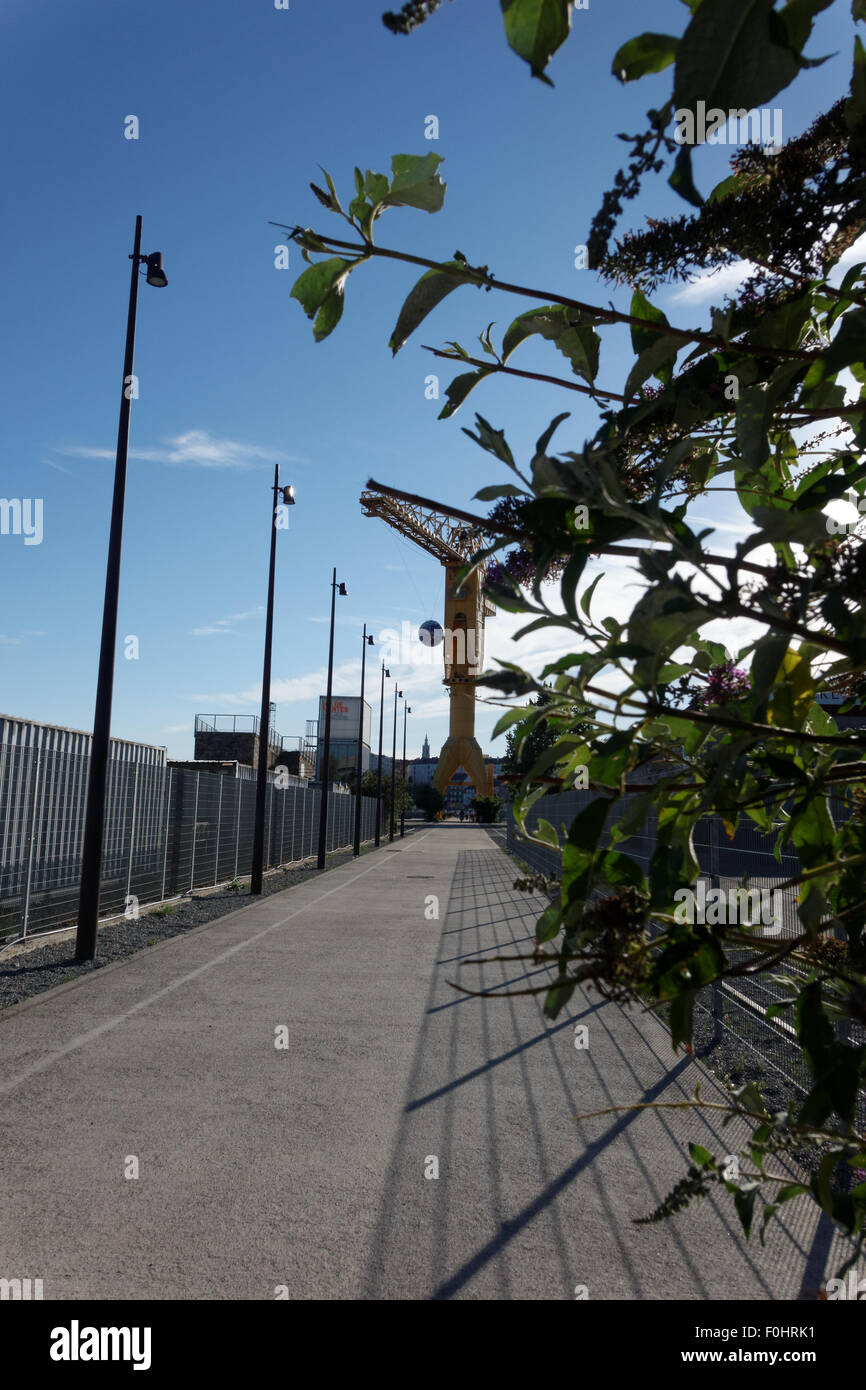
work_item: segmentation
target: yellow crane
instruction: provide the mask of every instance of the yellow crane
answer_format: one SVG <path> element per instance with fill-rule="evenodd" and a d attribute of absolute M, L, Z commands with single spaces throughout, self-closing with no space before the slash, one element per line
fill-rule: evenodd
<path fill-rule="evenodd" d="M 484 595 L 479 570 L 475 570 L 457 590 L 458 572 L 481 547 L 485 536 L 478 528 L 449 513 L 382 493 L 364 490 L 359 498 L 365 515 L 377 517 L 441 562 L 446 572 L 443 655 L 445 672 L 443 684 L 448 688 L 450 699 L 449 734 L 441 750 L 433 783 L 442 794 L 454 774 L 462 765 L 480 797 L 489 795 L 490 775 L 475 735 L 475 691 L 473 680 L 483 669 L 485 618 L 495 616 L 496 609 Z"/>

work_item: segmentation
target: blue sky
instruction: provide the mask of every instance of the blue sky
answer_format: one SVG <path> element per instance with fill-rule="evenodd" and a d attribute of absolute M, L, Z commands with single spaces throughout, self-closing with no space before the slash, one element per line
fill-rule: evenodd
<path fill-rule="evenodd" d="M 299 735 L 324 686 L 331 567 L 350 589 L 338 609 L 335 692 L 357 693 L 362 623 L 376 634 L 441 615 L 444 576 L 434 561 L 361 512 L 357 498 L 368 476 L 465 507 L 479 487 L 501 480 L 494 462 L 461 433 L 477 409 L 506 432 L 515 452 L 528 450 L 554 413 L 573 408 L 556 443 L 578 448 L 595 427 L 593 409 L 544 385 L 485 382 L 451 422 L 435 419 L 441 404 L 424 398 L 425 376 L 438 370 L 443 389 L 451 374 L 420 347 L 458 337 L 470 350 L 492 317 L 500 333 L 530 302 L 466 289 L 453 294 L 393 361 L 386 342 L 416 272 L 407 267 L 368 265 L 350 278 L 343 322 L 319 346 L 289 288 L 304 264 L 293 247 L 289 271 L 275 269 L 273 219 L 341 232 L 307 187 L 323 164 L 350 197 L 353 165 L 388 171 L 392 153 L 440 153 L 448 189 L 442 213 L 393 209 L 377 225 L 379 243 L 442 258 L 459 249 L 501 277 L 604 302 L 612 296 L 572 259 L 625 151 L 615 132 L 643 129 L 645 110 L 667 96 L 669 73 L 623 88 L 609 75 L 613 52 L 642 27 L 679 33 L 685 13 L 679 0 L 638 7 L 629 0 L 594 0 L 574 17 L 575 33 L 551 66 L 554 90 L 533 79 L 505 44 L 496 0 L 457 0 L 409 38 L 392 37 L 380 23 L 383 0 L 293 0 L 287 12 L 267 0 L 153 0 L 145 7 L 104 0 L 5 0 L 2 18 L 6 259 L 2 364 L 5 434 L 0 495 L 43 500 L 43 543 L 0 535 L 0 711 L 87 729 L 92 720 L 134 215 L 144 215 L 144 251 L 163 251 L 169 286 L 140 289 L 136 358 L 141 395 L 133 407 L 112 732 L 168 746 L 171 756 L 190 756 L 195 712 L 256 712 L 259 703 L 271 479 L 275 460 L 297 493 L 289 532 L 279 534 L 273 684 L 279 732 Z M 782 95 L 785 139 L 800 132 L 849 80 L 853 29 L 849 6 L 836 5 L 819 19 L 808 52 L 838 54 Z M 408 748 L 417 754 L 426 731 L 436 749 L 447 733 L 447 699 L 433 666 L 396 668 L 414 708 Z M 717 281 L 657 296 L 674 322 L 699 324 L 723 289 Z M 520 659 L 509 615 L 488 624 L 488 655 Z M 621 389 L 626 339 L 606 337 L 600 383 Z M 724 175 L 730 150 L 698 151 L 697 184 L 706 192 Z M 558 374 L 562 360 L 549 345 L 528 344 L 514 364 Z M 658 215 L 685 209 L 660 180 L 648 188 L 640 210 Z M 739 524 L 733 511 L 714 510 L 721 546 Z M 480 705 L 477 732 L 486 751 L 496 712 Z M 531 666 L 552 652 L 544 637 L 526 652 Z M 139 660 L 123 659 L 123 637 L 139 638 Z M 610 604 L 623 597 L 623 576 L 610 571 Z M 439 117 L 439 141 L 424 140 L 426 116 Z M 140 119 L 140 139 L 123 138 L 128 115 Z"/>

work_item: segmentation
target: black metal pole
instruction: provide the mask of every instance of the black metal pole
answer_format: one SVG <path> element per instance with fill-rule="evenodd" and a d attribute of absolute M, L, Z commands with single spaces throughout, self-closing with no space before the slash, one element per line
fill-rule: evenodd
<path fill-rule="evenodd" d="M 104 598 L 103 617 L 93 731 L 91 743 L 80 885 L 76 947 L 76 960 L 93 960 L 96 953 L 110 734 L 124 507 L 128 450 L 137 299 L 140 258 L 142 219 L 139 214 L 136 219 L 117 444 L 114 484 Z"/>
<path fill-rule="evenodd" d="M 406 748 L 407 716 L 409 711 L 408 702 L 404 700 L 404 726 L 403 749 L 402 775 L 404 782 L 406 779 Z M 400 835 L 402 839 L 405 835 L 405 800 L 401 806 L 400 827 Z"/>
<path fill-rule="evenodd" d="M 376 848 L 380 845 L 381 829 L 382 781 L 383 733 L 384 699 L 384 686 L 386 670 L 384 659 L 381 665 L 382 670 L 380 696 L 380 717 L 377 780 L 377 797 L 375 843 Z"/>
<path fill-rule="evenodd" d="M 317 867 L 320 871 L 325 868 L 327 824 L 328 797 L 330 778 L 330 771 L 329 767 L 333 660 L 335 610 L 335 603 L 337 583 L 336 578 L 336 569 L 334 567 L 332 581 L 332 593 L 330 627 L 329 656 L 323 753 L 323 767 L 320 774 L 321 788 Z"/>
<path fill-rule="evenodd" d="M 271 669 L 278 495 L 279 489 L 279 466 L 275 465 L 271 519 L 271 530 L 269 571 L 260 719 L 255 811 L 250 887 L 250 895 L 260 895 L 262 891 L 264 860 L 264 832 L 269 752 Z"/>
<path fill-rule="evenodd" d="M 398 699 L 400 694 L 395 681 L 395 698 L 393 739 L 390 808 L 389 841 L 393 842 L 395 835 L 395 800 L 396 778 L 396 745 L 397 713 Z"/>
<path fill-rule="evenodd" d="M 366 649 L 368 644 L 366 624 L 364 623 L 362 643 L 362 661 L 358 741 L 357 746 L 356 792 L 353 853 L 355 857 L 360 856 L 361 830 L 362 755 L 363 743 L 363 729 Z"/>

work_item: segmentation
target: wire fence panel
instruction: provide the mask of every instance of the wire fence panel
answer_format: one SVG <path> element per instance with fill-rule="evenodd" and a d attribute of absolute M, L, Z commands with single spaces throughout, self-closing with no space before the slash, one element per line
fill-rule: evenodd
<path fill-rule="evenodd" d="M 747 976 L 721 982 L 700 991 L 696 997 L 695 1045 L 706 1054 L 723 1044 L 726 1070 L 749 1080 L 757 1074 L 769 1099 L 779 1078 L 803 1097 L 809 1088 L 809 1075 L 791 1025 L 784 1015 L 768 1021 L 765 1009 L 786 996 L 783 987 L 765 976 Z M 796 854 L 774 852 L 774 837 L 763 834 L 752 822 L 741 826 L 730 840 L 719 817 L 710 815 L 697 824 L 693 842 L 701 873 L 697 888 L 724 890 L 726 903 L 741 911 L 747 902 L 741 897 L 732 898 L 731 893 L 745 883 L 750 893 L 751 922 L 757 926 L 759 905 L 771 906 L 775 919 L 762 921 L 761 931 L 781 940 L 801 934 L 796 887 L 780 890 L 774 886 L 798 875 L 800 868 Z M 532 805 L 525 819 L 531 835 L 542 818 L 556 827 L 562 842 L 573 818 L 595 798 L 591 791 L 577 790 L 563 794 L 543 796 Z M 507 850 L 535 871 L 557 879 L 561 871 L 560 857 L 553 849 L 520 835 L 509 807 L 506 829 Z M 639 831 L 616 845 L 647 870 L 657 846 L 657 817 L 651 813 Z M 850 806 L 842 797 L 829 798 L 829 812 L 837 825 L 850 815 Z M 866 1029 L 849 1021 L 843 1035 L 858 1046 L 866 1043 Z M 626 794 L 615 803 L 609 817 L 609 827 L 623 815 L 633 798 Z M 860 1091 L 858 1123 L 866 1126 L 866 1092 Z M 727 951 L 732 965 L 748 959 L 748 951 Z M 784 973 L 797 974 L 796 966 L 787 962 Z M 607 829 L 602 843 L 611 838 Z"/>
<path fill-rule="evenodd" d="M 100 907 L 101 915 L 135 915 L 138 907 L 250 875 L 256 798 L 256 781 L 112 756 L 108 769 Z M 76 924 L 90 754 L 71 750 L 2 743 L 0 747 L 0 944 Z M 265 809 L 265 868 L 310 860 L 317 852 L 321 790 L 296 783 L 285 787 L 269 781 Z M 353 845 L 355 796 L 333 789 L 329 798 L 328 848 L 336 851 Z M 375 798 L 362 797 L 362 841 L 372 841 L 375 830 Z"/>

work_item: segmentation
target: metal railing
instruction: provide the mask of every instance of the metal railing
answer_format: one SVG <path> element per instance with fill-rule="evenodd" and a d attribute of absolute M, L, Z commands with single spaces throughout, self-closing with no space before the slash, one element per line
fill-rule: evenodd
<path fill-rule="evenodd" d="M 251 867 L 256 782 L 214 773 L 110 760 L 100 903 L 101 916 L 133 912 L 134 908 L 248 875 Z M 0 746 L 0 945 L 68 927 L 76 922 L 89 755 Z M 272 781 L 267 786 L 265 833 L 265 869 L 299 863 L 316 854 L 320 790 L 297 782 L 283 787 Z M 353 841 L 355 796 L 334 787 L 329 809 L 327 851 L 350 847 Z M 375 798 L 362 797 L 362 842 L 374 839 Z"/>
<path fill-rule="evenodd" d="M 696 995 L 695 1040 L 697 1049 L 708 1058 L 717 1051 L 723 1071 L 745 1080 L 758 1079 L 769 1099 L 776 1092 L 781 1103 L 792 1087 L 802 1098 L 809 1088 L 809 1074 L 786 1013 L 767 1020 L 766 1008 L 786 997 L 782 986 L 765 974 L 716 982 Z M 774 886 L 799 874 L 799 859 L 792 853 L 773 854 L 773 840 L 750 823 L 740 827 L 731 841 L 718 816 L 705 817 L 697 826 L 693 844 L 706 888 L 738 888 L 747 876 L 749 888 L 770 891 L 781 926 L 774 934 L 780 940 L 801 934 L 802 928 L 797 909 L 797 888 L 778 890 Z M 594 798 L 594 792 L 577 791 L 540 798 L 530 809 L 525 822 L 530 834 L 544 818 L 559 831 L 561 843 L 573 818 Z M 519 835 L 510 805 L 506 812 L 506 847 L 512 855 L 539 872 L 558 879 L 561 869 L 560 856 L 551 848 Z M 616 845 L 647 870 L 657 844 L 657 819 L 651 812 L 640 831 Z M 850 815 L 850 808 L 842 797 L 829 799 L 829 811 L 836 825 Z M 866 1043 L 866 1029 L 847 1022 L 842 1035 L 858 1045 Z M 612 825 L 624 814 L 632 798 L 624 795 L 614 805 L 608 824 Z M 866 1127 L 866 1092 L 860 1092 L 858 1123 Z M 728 951 L 732 964 L 747 959 L 748 952 Z M 787 961 L 784 973 L 797 974 L 795 966 Z M 603 843 L 610 839 L 608 828 Z"/>

